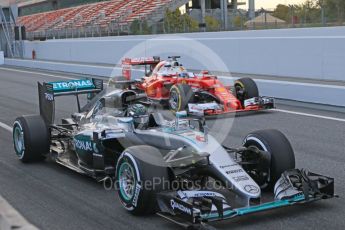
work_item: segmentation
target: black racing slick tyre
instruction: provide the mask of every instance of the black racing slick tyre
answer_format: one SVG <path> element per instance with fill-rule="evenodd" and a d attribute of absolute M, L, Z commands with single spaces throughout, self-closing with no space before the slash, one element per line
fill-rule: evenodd
<path fill-rule="evenodd" d="M 268 172 L 266 184 L 258 184 L 263 188 L 272 189 L 277 181 L 281 176 L 281 174 L 287 170 L 295 168 L 295 157 L 293 149 L 289 141 L 285 135 L 279 131 L 272 129 L 267 130 L 261 130 L 253 132 L 247 135 L 243 142 L 243 146 L 249 148 L 255 148 L 269 153 L 270 162 L 265 166 L 263 166 L 267 168 L 260 167 L 261 170 Z"/>
<path fill-rule="evenodd" d="M 237 97 L 242 103 L 243 104 L 245 100 L 256 97 L 259 97 L 259 91 L 257 85 L 253 79 L 249 78 L 242 78 L 237 80 L 236 80 L 234 85 L 235 87 L 236 95 Z"/>
<path fill-rule="evenodd" d="M 170 92 L 169 103 L 169 107 L 171 111 L 175 113 L 181 111 L 186 110 L 188 105 L 188 103 L 192 101 L 194 97 L 194 93 L 192 90 L 191 86 L 190 86 L 186 84 L 179 84 L 171 87 Z"/>
<path fill-rule="evenodd" d="M 48 128 L 42 117 L 39 115 L 30 115 L 26 116 L 18 117 L 15 121 L 13 127 L 13 137 L 14 149 L 18 157 L 21 161 L 25 163 L 44 160 L 46 156 L 50 150 L 50 133 Z"/>
<path fill-rule="evenodd" d="M 116 167 L 116 182 L 119 198 L 124 208 L 131 213 L 135 215 L 143 215 L 155 213 L 157 210 L 157 203 L 156 194 L 162 191 L 167 190 L 170 184 L 169 179 L 168 169 L 159 150 L 150 146 L 135 146 L 126 149 L 119 158 Z"/>

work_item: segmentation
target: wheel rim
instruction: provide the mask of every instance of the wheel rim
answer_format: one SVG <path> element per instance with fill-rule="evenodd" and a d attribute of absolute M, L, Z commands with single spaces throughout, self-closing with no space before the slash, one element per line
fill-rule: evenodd
<path fill-rule="evenodd" d="M 133 197 L 135 192 L 135 175 L 133 167 L 127 162 L 125 162 L 121 164 L 119 171 L 119 186 L 120 192 L 122 196 L 126 201 L 130 201 Z"/>
<path fill-rule="evenodd" d="M 241 85 L 237 84 L 236 86 L 235 84 L 235 88 L 236 94 L 239 98 L 243 100 L 245 97 L 245 90 Z"/>
<path fill-rule="evenodd" d="M 169 104 L 170 104 L 171 109 L 176 111 L 178 106 L 179 101 L 179 97 L 177 93 L 174 91 L 173 90 L 170 94 Z"/>
<path fill-rule="evenodd" d="M 24 148 L 24 134 L 22 130 L 19 126 L 16 126 L 14 130 L 13 136 L 15 149 L 18 156 L 18 157 L 22 157 L 23 156 Z"/>
<path fill-rule="evenodd" d="M 255 177 L 256 182 L 257 182 L 261 189 L 263 189 L 267 187 L 270 180 L 270 169 L 268 168 L 266 173 L 268 174 L 266 175 L 258 175 L 257 173 L 253 174 L 251 174 L 257 170 L 257 168 L 252 168 L 253 171 L 249 172 L 248 172 L 254 180 Z M 255 145 L 249 145 L 248 148 L 252 148 L 257 149 L 263 151 L 263 149 L 262 148 Z M 260 170 L 260 165 L 259 168 Z"/>

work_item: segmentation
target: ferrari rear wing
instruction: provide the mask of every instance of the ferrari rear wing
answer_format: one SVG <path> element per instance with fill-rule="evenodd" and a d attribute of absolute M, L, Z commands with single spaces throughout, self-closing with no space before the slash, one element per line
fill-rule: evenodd
<path fill-rule="evenodd" d="M 55 97 L 65 96 L 72 95 L 76 96 L 78 109 L 80 113 L 80 106 L 79 95 L 84 94 L 88 94 L 92 98 L 103 90 L 103 80 L 92 78 L 94 79 L 84 79 L 64 81 L 51 82 L 47 83 L 43 82 L 43 83 L 38 82 L 38 88 L 39 102 L 40 114 L 43 118 L 47 124 L 53 124 L 55 116 Z"/>
<path fill-rule="evenodd" d="M 147 66 L 150 65 L 152 70 L 161 60 L 160 57 L 156 56 L 154 56 L 152 57 L 133 58 L 126 58 L 122 60 L 122 75 L 128 80 L 132 79 L 131 78 L 131 67 L 134 66 L 145 66 L 145 74 L 147 74 Z"/>
<path fill-rule="evenodd" d="M 152 57 L 133 58 L 126 58 L 122 60 L 122 64 L 133 65 L 147 65 L 158 64 L 160 61 L 160 57 L 156 56 L 154 56 Z"/>

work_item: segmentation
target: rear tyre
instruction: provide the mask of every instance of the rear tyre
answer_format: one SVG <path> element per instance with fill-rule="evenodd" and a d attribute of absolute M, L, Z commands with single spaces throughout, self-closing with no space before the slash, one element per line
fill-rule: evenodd
<path fill-rule="evenodd" d="M 188 103 L 192 101 L 194 97 L 194 94 L 192 90 L 191 86 L 190 86 L 186 84 L 178 84 L 180 85 L 175 85 L 171 87 L 170 91 L 169 106 L 170 110 L 175 113 L 181 111 L 186 110 L 188 105 Z"/>
<path fill-rule="evenodd" d="M 131 213 L 135 215 L 142 215 L 155 213 L 157 210 L 157 203 L 156 194 L 164 190 L 166 190 L 169 185 L 169 180 L 168 169 L 159 150 L 150 146 L 135 146 L 126 149 L 122 154 L 118 160 L 116 170 L 116 182 L 118 190 L 118 194 L 123 207 Z"/>
<path fill-rule="evenodd" d="M 289 141 L 284 134 L 277 130 L 269 129 L 271 130 L 261 130 L 253 132 L 247 135 L 243 142 L 243 146 L 249 148 L 256 148 L 262 151 L 265 151 L 269 153 L 270 162 L 266 162 L 267 164 L 264 163 L 253 168 L 247 167 L 249 166 L 244 167 L 248 173 L 252 176 L 261 187 L 262 188 L 272 189 L 277 181 L 281 176 L 284 171 L 295 168 L 295 157 L 293 149 Z M 264 172 L 268 174 L 266 178 L 260 178 L 257 176 Z"/>
<path fill-rule="evenodd" d="M 48 128 L 45 123 L 43 119 L 40 115 L 32 115 L 19 117 L 15 120 L 13 127 L 13 137 L 14 149 L 18 157 L 21 161 L 25 163 L 44 160 L 46 156 L 50 150 L 50 134 Z"/>
<path fill-rule="evenodd" d="M 259 97 L 259 91 L 257 85 L 253 79 L 249 78 L 242 78 L 235 81 L 235 89 L 237 98 L 241 101 L 242 104 L 244 104 L 244 101 L 251 98 L 258 97 Z"/>

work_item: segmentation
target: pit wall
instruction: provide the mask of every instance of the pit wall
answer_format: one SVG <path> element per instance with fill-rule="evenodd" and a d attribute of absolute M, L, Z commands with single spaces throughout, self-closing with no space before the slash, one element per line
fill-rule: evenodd
<path fill-rule="evenodd" d="M 345 27 L 331 27 L 325 28 L 288 29 L 226 32 L 178 34 L 177 35 L 135 36 L 71 39 L 25 42 L 24 56 L 28 59 L 32 59 L 32 51 L 36 51 L 36 59 L 67 62 L 78 62 L 106 64 L 119 64 L 123 57 L 160 56 L 166 59 L 168 55 L 182 55 L 181 62 L 187 67 L 193 69 L 205 69 L 229 72 L 278 76 L 284 76 L 300 78 L 309 78 L 323 80 L 345 81 Z"/>
<path fill-rule="evenodd" d="M 152 36 L 129 36 L 56 40 L 25 42 L 25 59 L 6 59 L 4 64 L 15 66 L 75 73 L 82 75 L 92 75 L 108 77 L 120 75 L 121 71 L 120 65 L 123 57 L 161 56 L 164 60 L 170 55 L 182 55 L 181 61 L 187 68 L 196 70 L 207 69 L 213 71 L 249 74 L 264 76 L 271 76 L 266 79 L 261 77 L 255 79 L 262 95 L 292 100 L 345 107 L 345 54 L 345 27 L 332 27 L 326 28 L 289 29 L 230 32 L 200 33 Z M 221 79 L 227 84 L 232 85 L 234 78 L 242 76 L 225 74 Z M 30 60 L 34 49 L 37 61 Z M 141 71 L 135 75 L 142 76 Z"/>
<path fill-rule="evenodd" d="M 268 96 L 280 99 L 285 99 L 310 103 L 322 104 L 336 106 L 345 107 L 345 85 L 337 84 L 330 84 L 330 82 L 325 82 L 319 81 L 319 83 L 308 83 L 304 81 L 293 81 L 279 80 L 279 76 L 269 79 L 259 79 L 255 78 L 255 80 L 258 85 L 261 95 Z M 60 62 L 23 60 L 13 59 L 5 59 L 5 65 L 12 66 L 18 66 L 33 69 L 38 69 L 63 72 L 67 72 L 77 74 L 76 79 L 80 74 L 80 78 L 86 76 L 93 75 L 108 78 L 112 76 L 119 76 L 121 73 L 121 68 L 117 67 L 85 64 Z M 233 85 L 236 78 L 243 77 L 235 74 L 231 76 L 217 76 L 227 85 Z M 143 70 L 133 70 L 133 77 L 136 78 L 144 74 Z M 56 74 L 60 76 L 64 74 Z M 20 71 L 27 71 L 25 70 L 17 70 Z"/>

